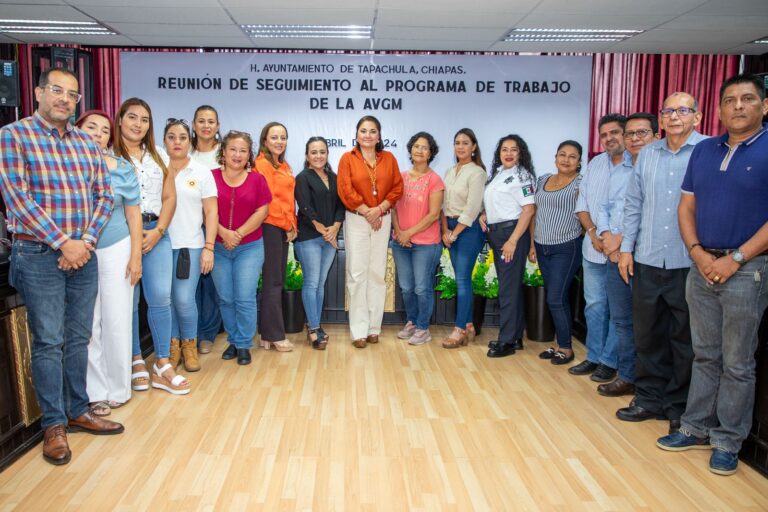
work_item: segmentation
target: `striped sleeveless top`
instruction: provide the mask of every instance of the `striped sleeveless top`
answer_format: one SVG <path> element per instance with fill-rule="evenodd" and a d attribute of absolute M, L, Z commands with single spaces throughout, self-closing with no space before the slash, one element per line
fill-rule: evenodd
<path fill-rule="evenodd" d="M 538 243 L 544 245 L 552 245 L 564 243 L 577 238 L 582 235 L 582 226 L 575 212 L 579 184 L 581 180 L 581 175 L 577 176 L 570 184 L 559 190 L 550 192 L 545 190 L 545 184 L 553 175 L 548 173 L 538 178 L 535 196 L 536 209 L 534 240 Z"/>

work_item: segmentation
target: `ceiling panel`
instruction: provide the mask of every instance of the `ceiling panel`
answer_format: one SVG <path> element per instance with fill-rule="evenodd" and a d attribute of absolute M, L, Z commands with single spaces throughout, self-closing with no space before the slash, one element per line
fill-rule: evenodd
<path fill-rule="evenodd" d="M 552 52 L 583 52 L 592 53 L 605 52 L 616 43 L 608 42 L 584 42 L 580 43 L 562 42 L 539 42 L 535 43 L 523 42 L 503 42 L 499 41 L 488 49 L 492 51 L 504 51 L 529 53 Z"/>
<path fill-rule="evenodd" d="M 127 6 L 134 7 L 155 7 L 159 6 L 166 7 L 183 7 L 187 9 L 205 7 L 214 7 L 219 8 L 220 4 L 218 0 L 163 0 L 160 2 L 157 0 L 133 0 L 129 1 L 125 0 L 66 0 L 67 3 L 76 7 L 80 8 L 96 6 L 115 7 L 123 7 Z"/>
<path fill-rule="evenodd" d="M 379 0 L 378 5 L 378 9 L 408 9 L 417 8 L 424 11 L 432 11 L 436 12 L 445 11 L 450 11 L 458 13 L 470 13 L 480 11 L 499 11 L 512 10 L 516 12 L 527 12 L 536 6 L 541 0 L 482 0 L 471 3 L 466 0 L 421 0 L 415 5 L 413 0 Z"/>
<path fill-rule="evenodd" d="M 629 29 L 646 30 L 655 27 L 668 21 L 670 17 L 651 13 L 631 16 L 582 13 L 583 14 L 566 14 L 550 12 L 534 12 L 518 23 L 515 27 L 524 28 L 571 28 L 608 29 Z"/>
<path fill-rule="evenodd" d="M 741 33 L 747 29 L 752 34 L 755 30 L 761 34 L 768 34 L 768 15 L 762 16 L 757 15 L 748 17 L 731 15 L 727 16 L 721 16 L 685 15 L 672 20 L 658 27 L 665 30 L 686 29 L 721 31 L 725 27 L 738 27 L 738 32 Z"/>
<path fill-rule="evenodd" d="M 224 9 L 217 7 L 202 7 L 194 9 L 167 7 L 148 7 L 139 9 L 132 7 L 112 7 L 98 5 L 100 6 L 83 6 L 82 8 L 85 13 L 95 18 L 109 22 L 141 23 L 154 20 L 170 20 L 174 23 L 181 24 L 232 23 Z"/>
<path fill-rule="evenodd" d="M 248 48 L 253 47 L 248 38 L 243 35 L 239 37 L 223 37 L 219 38 L 199 36 L 168 36 L 170 37 L 146 35 L 148 36 L 136 36 L 132 37 L 139 45 L 146 46 L 193 47 L 216 47 L 236 48 L 239 47 Z"/>
<path fill-rule="evenodd" d="M 367 8 L 372 10 L 376 8 L 377 0 L 356 0 L 352 6 L 348 0 L 285 0 L 278 6 L 281 8 L 299 10 L 318 10 L 319 8 L 338 9 L 344 9 L 348 8 L 361 9 Z M 219 0 L 219 3 L 228 9 L 232 7 L 246 7 L 252 10 L 261 10 L 267 8 L 278 8 L 277 2 L 271 2 L 265 5 L 265 2 L 259 2 L 252 0 Z"/>
<path fill-rule="evenodd" d="M 304 49 L 314 49 L 318 48 L 338 50 L 367 50 L 371 49 L 371 40 L 349 39 L 335 39 L 306 40 L 308 39 L 256 39 L 252 40 L 253 46 L 259 48 Z"/>
<path fill-rule="evenodd" d="M 649 14 L 676 15 L 682 14 L 706 3 L 709 0 L 653 0 L 631 1 L 603 0 L 543 0 L 533 12 L 552 12 L 566 14 L 580 13 L 585 14 L 592 13 L 596 15 L 645 15 Z M 754 2 L 763 0 L 750 0 Z"/>
<path fill-rule="evenodd" d="M 75 9 L 69 6 L 63 5 L 3 5 L 0 16 L 4 19 L 54 20 L 65 21 L 94 21 L 94 20 Z"/>
<path fill-rule="evenodd" d="M 137 44 L 130 38 L 119 35 L 110 36 L 106 35 L 51 35 L 29 34 L 14 34 L 15 38 L 24 43 L 55 44 L 55 43 L 68 44 L 72 43 L 85 45 L 104 46 L 134 46 Z"/>
<path fill-rule="evenodd" d="M 434 11 L 422 10 L 420 5 L 418 10 L 400 9 L 379 9 L 377 18 L 377 26 L 409 26 L 432 27 L 456 27 L 475 28 L 484 30 L 490 27 L 501 27 L 508 28 L 513 26 L 526 15 L 521 12 L 497 11 L 474 11 L 470 12 L 444 11 Z"/>
<path fill-rule="evenodd" d="M 768 53 L 768 44 L 749 44 L 728 48 L 725 53 L 733 54 L 760 55 Z"/>
<path fill-rule="evenodd" d="M 375 9 L 360 9 L 356 8 L 346 9 L 256 9 L 244 6 L 227 9 L 237 24 L 309 24 L 332 25 L 371 25 L 374 19 Z"/>
<path fill-rule="evenodd" d="M 762 0 L 713 0 L 696 9 L 692 14 L 709 15 L 735 15 L 744 16 L 761 15 L 765 16 L 768 15 L 768 1 Z"/>
<path fill-rule="evenodd" d="M 414 40 L 392 39 L 375 39 L 373 49 L 378 50 L 393 50 L 436 51 L 487 51 L 489 48 L 489 44 L 482 41 L 463 41 L 459 42 L 455 40 Z"/>
<path fill-rule="evenodd" d="M 729 42 L 733 45 L 738 44 L 744 44 L 756 39 L 766 29 L 745 29 L 738 31 L 723 31 L 685 30 L 680 29 L 676 30 L 659 29 L 634 36 L 629 40 L 640 42 L 682 42 L 694 44 L 700 43 L 705 44 L 712 42 Z"/>

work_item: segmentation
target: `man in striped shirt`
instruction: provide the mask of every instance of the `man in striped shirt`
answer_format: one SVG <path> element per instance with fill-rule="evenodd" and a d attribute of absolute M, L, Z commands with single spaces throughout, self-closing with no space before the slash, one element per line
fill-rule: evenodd
<path fill-rule="evenodd" d="M 702 118 L 697 101 L 688 93 L 676 92 L 667 97 L 660 112 L 660 122 L 666 137 L 647 146 L 640 151 L 626 194 L 619 270 L 626 283 L 633 276 L 633 306 L 635 345 L 637 356 L 635 380 L 636 397 L 629 406 L 617 410 L 617 418 L 626 421 L 642 421 L 650 419 L 670 419 L 670 430 L 676 430 L 686 403 L 693 359 L 688 309 L 685 296 L 685 283 L 691 262 L 678 228 L 677 207 L 680 197 L 680 188 L 694 145 L 706 138 L 695 130 Z"/>
<path fill-rule="evenodd" d="M 97 434 L 116 434 L 123 431 L 123 425 L 97 417 L 91 413 L 86 389 L 87 347 L 90 338 L 98 281 L 97 261 L 93 253 L 99 232 L 111 212 L 113 201 L 108 169 L 95 143 L 88 135 L 68 123 L 81 97 L 76 75 L 66 70 L 57 68 L 43 72 L 35 91 L 38 107 L 34 115 L 0 129 L 0 178 L 10 231 L 14 234 L 11 258 L 10 282 L 24 298 L 32 340 L 32 375 L 38 402 L 42 411 L 41 425 L 44 430 L 43 456 L 49 462 L 57 465 L 69 463 L 71 455 L 66 436 L 66 429 Z"/>

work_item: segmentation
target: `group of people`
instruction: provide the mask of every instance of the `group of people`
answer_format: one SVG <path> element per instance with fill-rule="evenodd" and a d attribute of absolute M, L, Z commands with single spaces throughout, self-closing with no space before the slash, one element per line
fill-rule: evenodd
<path fill-rule="evenodd" d="M 531 152 L 521 135 L 509 134 L 498 140 L 490 169 L 486 169 L 474 131 L 461 128 L 452 139 L 455 162 L 442 177 L 430 167 L 440 148 L 432 135 L 418 131 L 407 143 L 410 167 L 402 173 L 394 156 L 383 148 L 381 123 L 369 115 L 357 122 L 355 147 L 342 155 L 335 174 L 329 164 L 327 140 L 316 135 L 306 142 L 304 168 L 296 176 L 285 159 L 289 130 L 277 121 L 265 125 L 256 144 L 249 133 L 233 130 L 221 136 L 217 109 L 203 104 L 191 120 L 167 119 L 161 147 L 155 143 L 151 107 L 138 97 L 126 100 L 114 117 L 94 109 L 68 123 L 81 97 L 76 76 L 61 68 L 43 72 L 35 92 L 39 105 L 35 115 L 2 128 L 0 174 L 13 244 L 11 282 L 25 298 L 33 341 L 32 368 L 44 431 L 43 457 L 55 465 L 71 460 L 65 430 L 105 434 L 122 433 L 124 426 L 103 418 L 128 401 L 132 390 L 161 389 L 178 396 L 190 393 L 190 383 L 176 368 L 200 371 L 199 354 L 209 353 L 222 321 L 229 345 L 221 356 L 246 366 L 258 325 L 262 348 L 288 352 L 294 347 L 285 335 L 281 299 L 290 242 L 302 266 L 308 342 L 317 350 L 326 349 L 329 337 L 320 324 L 326 281 L 343 227 L 351 339 L 357 349 L 378 342 L 383 318 L 388 246 L 392 251 L 408 319 L 397 336 L 416 346 L 429 342 L 435 272 L 443 247 L 448 248 L 458 287 L 455 326 L 441 345 L 451 350 L 468 344 L 476 334 L 472 321 L 472 270 L 487 241 L 499 280 L 499 338 L 489 343 L 488 357 L 505 357 L 523 349 L 524 326 L 522 283 L 526 258 L 540 265 L 556 333 L 556 345 L 538 354 L 556 366 L 572 363 L 570 285 L 580 266 L 584 271 L 587 359 L 568 369 L 573 375 L 590 375 L 603 396 L 635 395 L 630 405 L 616 412 L 621 420 L 669 419 L 671 432 L 657 442 L 664 449 L 714 448 L 710 468 L 721 475 L 735 472 L 739 448 L 749 429 L 754 391 L 756 332 L 768 295 L 762 284 L 768 262 L 768 143 L 761 117 L 768 111 L 763 85 L 752 75 L 739 75 L 725 82 L 720 92 L 720 117 L 729 133 L 709 139 L 695 131 L 703 116 L 694 97 L 673 92 L 658 113 L 608 114 L 597 123 L 603 149 L 582 172 L 582 146 L 569 139 L 556 146 L 552 171 L 536 175 Z M 142 357 L 138 325 L 139 293 L 144 296 L 156 359 L 150 370 Z M 261 304 L 257 307 L 257 285 L 262 280 Z"/>

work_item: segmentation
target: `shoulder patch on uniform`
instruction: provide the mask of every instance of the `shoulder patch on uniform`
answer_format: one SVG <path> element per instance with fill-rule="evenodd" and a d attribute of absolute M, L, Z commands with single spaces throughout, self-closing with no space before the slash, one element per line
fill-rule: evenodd
<path fill-rule="evenodd" d="M 534 189 L 532 185 L 526 185 L 522 187 L 522 192 L 524 197 L 528 197 L 529 196 L 534 195 Z"/>

